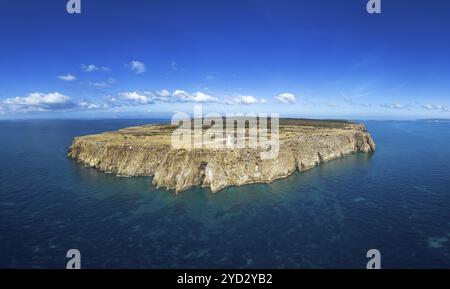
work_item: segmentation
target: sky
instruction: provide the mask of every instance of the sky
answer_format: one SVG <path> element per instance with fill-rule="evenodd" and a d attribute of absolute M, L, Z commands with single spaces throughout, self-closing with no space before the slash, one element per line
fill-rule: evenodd
<path fill-rule="evenodd" d="M 48 118 L 169 117 L 176 112 L 192 113 L 195 105 L 203 105 L 203 112 L 234 113 L 277 113 L 285 117 L 371 119 L 450 118 L 450 0 L 382 0 L 382 14 L 369 14 L 366 10 L 367 0 L 297 0 L 293 1 L 239 0 L 81 0 L 81 14 L 68 14 L 65 0 L 28 1 L 24 0 L 0 0 L 0 118 Z"/>

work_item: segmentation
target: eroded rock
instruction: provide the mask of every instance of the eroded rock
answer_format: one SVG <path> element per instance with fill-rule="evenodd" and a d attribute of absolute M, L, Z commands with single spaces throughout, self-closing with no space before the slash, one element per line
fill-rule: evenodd
<path fill-rule="evenodd" d="M 200 148 L 194 149 L 173 149 L 170 143 L 170 134 L 176 128 L 169 125 L 152 125 L 123 129 L 116 132 L 107 132 L 102 134 L 79 137 L 75 138 L 68 152 L 69 157 L 84 165 L 121 176 L 154 176 L 153 182 L 155 186 L 173 190 L 177 193 L 197 185 L 210 188 L 212 192 L 216 192 L 226 187 L 234 185 L 238 186 L 255 183 L 269 183 L 274 180 L 288 176 L 297 170 L 304 171 L 313 168 L 321 163 L 333 160 L 352 153 L 367 153 L 374 152 L 376 148 L 374 141 L 364 125 L 346 122 L 295 120 L 281 120 L 280 127 L 280 145 L 278 157 L 274 159 L 261 159 L 261 148 L 223 149 Z"/>

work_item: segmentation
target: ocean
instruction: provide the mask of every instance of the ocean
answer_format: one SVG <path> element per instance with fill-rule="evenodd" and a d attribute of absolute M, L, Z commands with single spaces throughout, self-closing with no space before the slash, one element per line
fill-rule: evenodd
<path fill-rule="evenodd" d="M 112 119 L 108 120 L 32 120 L 0 121 L 0 268 L 65 268 L 69 248 L 81 251 L 81 268 L 365 268 L 368 261 L 366 254 L 369 249 L 380 250 L 382 268 L 450 268 L 450 122 L 365 121 L 378 147 L 374 154 L 354 154 L 272 183 L 227 188 L 213 195 L 208 189 L 194 188 L 176 195 L 172 192 L 153 188 L 151 177 L 121 178 L 84 167 L 65 157 L 73 137 L 155 122 L 151 120 Z"/>

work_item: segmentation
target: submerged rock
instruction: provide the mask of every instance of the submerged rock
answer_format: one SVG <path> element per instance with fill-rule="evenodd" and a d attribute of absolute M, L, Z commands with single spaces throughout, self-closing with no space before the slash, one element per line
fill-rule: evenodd
<path fill-rule="evenodd" d="M 321 121 L 286 119 L 280 121 L 280 131 L 279 152 L 277 157 L 273 159 L 261 159 L 262 148 L 242 148 L 238 149 L 216 148 L 202 148 L 176 149 L 171 146 L 171 134 L 177 127 L 169 125 L 150 125 L 128 128 L 113 132 L 108 132 L 96 135 L 76 137 L 69 149 L 68 157 L 84 165 L 121 176 L 154 176 L 153 185 L 173 190 L 177 193 L 197 185 L 210 188 L 212 192 L 216 192 L 226 187 L 234 185 L 238 186 L 255 183 L 269 183 L 277 179 L 286 177 L 297 170 L 301 172 L 312 168 L 324 162 L 339 158 L 352 153 L 360 152 L 365 153 L 374 152 L 376 147 L 374 141 L 364 125 L 340 121 Z"/>

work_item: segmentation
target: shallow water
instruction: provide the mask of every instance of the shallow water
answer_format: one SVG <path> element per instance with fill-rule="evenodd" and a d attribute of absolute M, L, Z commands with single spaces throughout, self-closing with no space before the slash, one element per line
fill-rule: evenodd
<path fill-rule="evenodd" d="M 375 154 L 355 154 L 273 183 L 229 188 L 214 194 L 205 189 L 195 188 L 178 195 L 151 186 L 151 178 L 120 178 L 83 167 L 66 158 L 67 149 L 74 136 L 94 133 L 152 122 L 148 120 L 32 120 L 26 121 L 0 121 L 0 268 L 65 268 L 67 249 L 76 248 L 81 251 L 83 268 L 356 268 L 365 268 L 367 250 L 374 248 L 381 250 L 383 267 L 450 268 L 450 123 L 404 122 L 366 122 L 379 148 Z"/>

